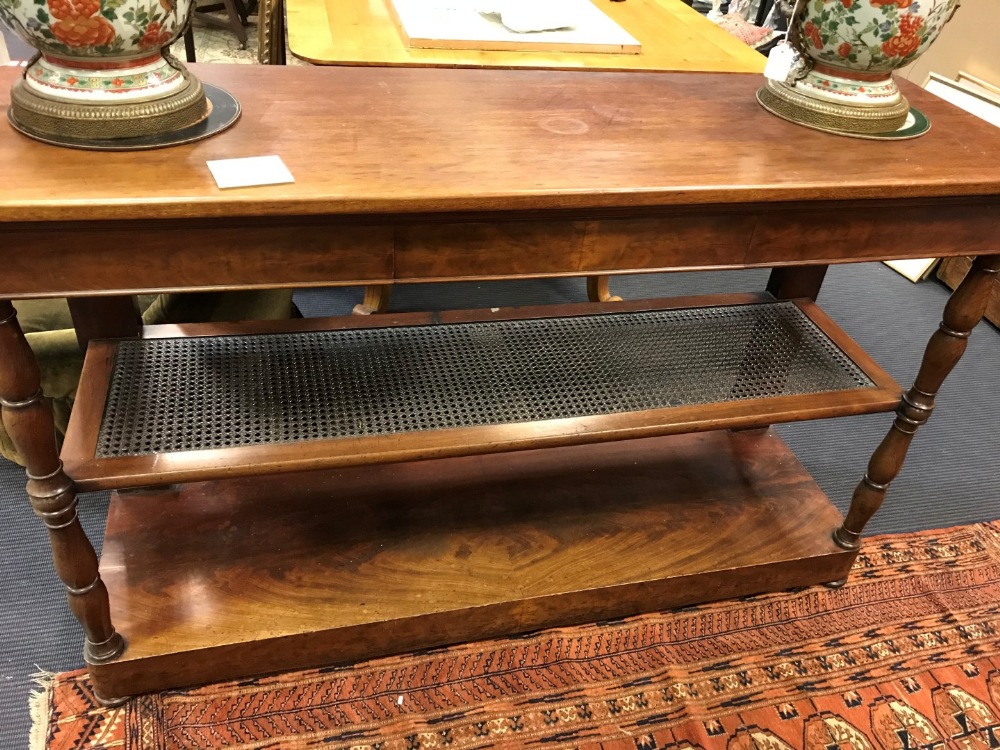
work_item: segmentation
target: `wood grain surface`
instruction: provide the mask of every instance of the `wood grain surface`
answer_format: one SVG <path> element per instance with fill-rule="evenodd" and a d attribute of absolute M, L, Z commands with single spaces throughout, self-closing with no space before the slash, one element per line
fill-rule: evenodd
<path fill-rule="evenodd" d="M 310 665 L 341 662 L 423 647 L 664 608 L 692 602 L 839 579 L 845 575 L 855 554 L 835 547 L 830 536 L 841 518 L 781 440 L 768 431 L 723 432 L 496 456 L 475 457 L 257 480 L 192 485 L 113 497 L 101 568 L 111 594 L 112 615 L 129 645 L 119 661 L 94 668 L 92 675 L 102 695 L 118 695 Z"/>
<path fill-rule="evenodd" d="M 598 8 L 640 42 L 643 51 L 624 60 L 619 55 L 579 52 L 422 49 L 409 47 L 396 27 L 386 0 L 285 0 L 290 51 L 296 56 L 319 65 L 405 66 L 444 67 L 687 71 L 761 73 L 765 58 L 678 0 L 629 0 L 625 2 L 595 1 Z"/>
<path fill-rule="evenodd" d="M 591 211 L 611 208 L 628 214 L 647 207 L 774 202 L 961 196 L 995 211 L 1000 202 L 1000 130 L 902 82 L 908 99 L 930 117 L 934 128 L 922 138 L 892 143 L 846 139 L 789 124 L 765 112 L 753 99 L 762 77 L 742 74 L 664 74 L 494 70 L 248 66 L 212 65 L 194 68 L 204 80 L 231 90 L 243 104 L 243 117 L 231 131 L 195 144 L 149 152 L 100 154 L 56 148 L 31 141 L 5 127 L 0 134 L 0 222 L 132 220 L 173 219 L 378 214 L 390 216 L 430 212 Z M 215 186 L 204 160 L 278 153 L 295 176 L 295 184 L 221 190 Z M 0 69 L 0 107 L 5 108 L 16 69 Z"/>

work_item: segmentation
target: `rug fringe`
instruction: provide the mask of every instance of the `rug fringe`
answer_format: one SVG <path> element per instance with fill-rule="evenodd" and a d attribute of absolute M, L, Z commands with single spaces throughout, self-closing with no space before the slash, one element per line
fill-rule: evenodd
<path fill-rule="evenodd" d="M 46 750 L 46 746 L 51 706 L 52 688 L 56 673 L 41 670 L 31 676 L 32 681 L 38 689 L 32 691 L 29 696 L 29 707 L 31 726 L 29 737 L 29 750 Z"/>

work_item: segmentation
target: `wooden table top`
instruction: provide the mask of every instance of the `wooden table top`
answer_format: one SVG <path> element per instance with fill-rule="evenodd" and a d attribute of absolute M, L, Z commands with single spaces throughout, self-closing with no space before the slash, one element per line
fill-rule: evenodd
<path fill-rule="evenodd" d="M 628 0 L 624 2 L 593 0 L 602 11 L 640 41 L 643 50 L 639 55 L 622 54 L 416 49 L 406 45 L 393 21 L 385 0 L 285 0 L 289 49 L 295 55 L 314 64 L 446 67 L 476 67 L 733 72 L 762 72 L 765 58 L 678 0 Z"/>
<path fill-rule="evenodd" d="M 98 153 L 58 148 L 37 143 L 0 124 L 0 222 L 64 221 L 241 216 L 278 216 L 615 209 L 757 202 L 911 198 L 934 196 L 1000 196 L 1000 130 L 912 86 L 903 85 L 908 98 L 929 116 L 934 126 L 929 134 L 910 141 L 876 142 L 832 136 L 785 122 L 762 110 L 753 97 L 763 78 L 740 74 L 664 74 L 446 69 L 295 67 L 194 65 L 200 77 L 234 92 L 243 105 L 243 117 L 232 130 L 199 143 L 148 152 Z M 279 154 L 295 176 L 295 184 L 223 190 L 216 188 L 205 160 Z M 16 69 L 0 69 L 0 107 L 5 108 Z"/>

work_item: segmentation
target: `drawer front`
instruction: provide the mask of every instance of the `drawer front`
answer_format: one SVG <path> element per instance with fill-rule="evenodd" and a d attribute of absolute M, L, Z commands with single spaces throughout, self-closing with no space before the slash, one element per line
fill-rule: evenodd
<path fill-rule="evenodd" d="M 752 215 L 733 214 L 568 221 L 535 221 L 488 223 L 420 224 L 401 226 L 396 233 L 396 278 L 401 281 L 518 276 L 574 275 L 609 271 L 643 271 L 670 268 L 703 268 L 743 264 L 756 221 Z"/>
<path fill-rule="evenodd" d="M 0 297 L 60 296 L 90 292 L 132 293 L 146 291 L 301 286 L 392 281 L 392 228 L 380 226 L 341 226 L 322 224 L 300 226 L 163 227 L 153 231 L 115 227 L 110 229 L 68 229 L 9 231 L 0 233 L 0 245 L 5 267 L 0 279 Z"/>
<path fill-rule="evenodd" d="M 748 265 L 786 264 L 790 263 L 936 257 L 996 253 L 1000 236 L 1000 208 L 986 205 L 911 205 L 885 208 L 848 207 L 841 210 L 792 210 L 770 214 L 761 218 L 748 257 Z"/>

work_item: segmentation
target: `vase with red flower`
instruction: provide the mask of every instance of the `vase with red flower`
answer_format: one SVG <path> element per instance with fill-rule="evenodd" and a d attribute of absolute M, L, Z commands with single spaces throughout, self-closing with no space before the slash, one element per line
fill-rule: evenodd
<path fill-rule="evenodd" d="M 912 62 L 931 45 L 959 6 L 960 0 L 796 0 L 789 9 L 788 42 L 799 55 L 800 65 L 791 68 L 784 80 L 769 79 L 758 95 L 760 102 L 775 114 L 800 123 L 849 134 L 876 134 L 894 131 L 905 123 L 910 107 L 892 78 L 892 72 Z"/>
<path fill-rule="evenodd" d="M 209 106 L 201 83 L 165 48 L 183 32 L 193 8 L 192 0 L 0 0 L 0 19 L 38 52 L 12 87 L 9 117 L 18 129 L 46 140 L 83 140 L 106 141 L 161 134 L 186 128 L 206 118 Z"/>

